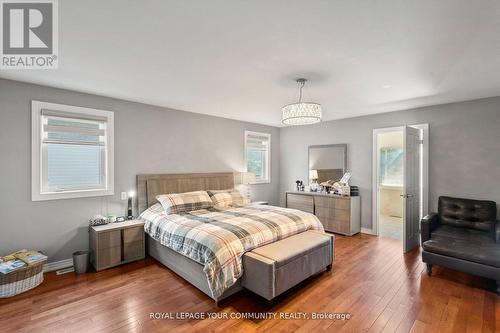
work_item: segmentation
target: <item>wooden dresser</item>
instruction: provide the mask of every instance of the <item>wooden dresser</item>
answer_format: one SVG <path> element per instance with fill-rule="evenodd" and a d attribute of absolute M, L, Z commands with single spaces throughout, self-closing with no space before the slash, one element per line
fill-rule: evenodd
<path fill-rule="evenodd" d="M 291 191 L 286 193 L 286 207 L 300 210 L 314 214 L 318 217 L 324 227 L 325 231 L 337 233 L 350 236 L 360 232 L 361 224 L 360 197 L 343 197 L 335 195 L 321 193 L 309 192 Z"/>
<path fill-rule="evenodd" d="M 94 268 L 98 271 L 126 263 L 145 258 L 145 251 L 144 222 L 135 220 L 122 222 L 90 227 L 90 261 Z"/>

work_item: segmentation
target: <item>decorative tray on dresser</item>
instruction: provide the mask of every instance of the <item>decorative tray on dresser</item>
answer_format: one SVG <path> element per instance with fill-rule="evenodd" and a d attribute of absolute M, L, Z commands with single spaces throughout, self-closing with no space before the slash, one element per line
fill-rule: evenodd
<path fill-rule="evenodd" d="M 360 196 L 347 197 L 330 194 L 315 192 L 287 191 L 285 200 L 287 208 L 291 208 L 300 210 L 314 214 L 318 217 L 324 227 L 325 231 L 337 233 L 350 236 L 360 232 L 361 226 Z"/>

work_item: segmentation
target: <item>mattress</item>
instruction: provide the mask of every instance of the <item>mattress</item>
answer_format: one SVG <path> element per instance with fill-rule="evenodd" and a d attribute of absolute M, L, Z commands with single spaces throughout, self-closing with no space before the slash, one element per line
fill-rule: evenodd
<path fill-rule="evenodd" d="M 308 230 L 317 230 L 324 231 L 322 225 L 315 215 L 297 210 L 279 207 L 259 205 L 251 205 L 234 208 L 199 210 L 186 213 L 174 214 L 166 214 L 160 204 L 155 204 L 143 212 L 139 218 L 145 222 L 145 232 L 153 239 L 176 252 L 181 254 L 202 265 L 213 298 L 217 299 L 240 278 L 243 272 L 242 263 L 242 257 L 244 253 L 253 249 Z"/>

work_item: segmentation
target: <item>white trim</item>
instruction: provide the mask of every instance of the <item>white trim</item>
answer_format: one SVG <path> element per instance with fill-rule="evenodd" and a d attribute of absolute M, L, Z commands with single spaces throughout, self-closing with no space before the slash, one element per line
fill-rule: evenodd
<path fill-rule="evenodd" d="M 32 201 L 51 200 L 73 198 L 101 196 L 114 194 L 114 113 L 110 111 L 44 102 L 32 100 L 32 138 L 31 183 Z M 42 167 L 41 169 L 42 158 L 41 154 L 42 150 L 41 129 L 42 129 L 41 118 L 42 109 L 49 109 L 55 111 L 84 114 L 93 116 L 104 117 L 107 119 L 106 126 L 106 148 L 107 153 L 105 157 L 107 166 L 104 172 L 106 176 L 106 185 L 105 189 L 78 190 L 72 191 L 42 193 Z"/>
<path fill-rule="evenodd" d="M 378 235 L 378 208 L 379 204 L 378 195 L 378 163 L 377 140 L 379 133 L 398 131 L 403 131 L 404 126 L 396 126 L 398 127 L 393 127 L 373 129 L 372 156 L 372 230 L 374 235 Z M 428 175 L 429 159 L 429 124 L 424 124 L 405 125 L 407 126 L 417 128 L 423 130 L 423 168 L 422 172 L 423 180 L 422 188 L 423 194 L 423 216 L 428 215 L 429 185 Z"/>
<path fill-rule="evenodd" d="M 70 267 L 56 270 L 56 275 L 60 275 L 72 272 L 75 272 L 75 270 L 73 266 Z"/>
<path fill-rule="evenodd" d="M 362 227 L 360 231 L 361 233 L 366 234 L 372 235 L 376 235 L 373 231 L 373 229 L 366 228 Z"/>
<path fill-rule="evenodd" d="M 268 152 L 266 160 L 266 171 L 267 179 L 263 180 L 257 180 L 253 183 L 250 185 L 263 184 L 267 184 L 271 183 L 271 153 L 272 155 L 271 148 L 271 134 L 267 133 L 244 130 L 244 172 L 247 172 L 247 136 L 249 135 L 262 136 L 267 138 L 268 140 Z"/>
<path fill-rule="evenodd" d="M 378 229 L 378 209 L 379 205 L 378 194 L 378 153 L 377 148 L 378 142 L 377 138 L 379 133 L 399 131 L 403 130 L 402 125 L 397 127 L 391 127 L 387 128 L 373 129 L 372 152 L 372 230 L 372 234 L 377 235 L 379 234 Z"/>
<path fill-rule="evenodd" d="M 71 258 L 67 259 L 66 259 L 54 262 L 50 262 L 44 265 L 43 270 L 45 272 L 49 272 L 54 271 L 65 268 L 72 267 L 73 265 L 73 259 Z"/>
<path fill-rule="evenodd" d="M 422 187 L 423 193 L 422 200 L 423 206 L 422 213 L 422 217 L 427 215 L 429 212 L 428 208 L 429 200 L 429 179 L 428 175 L 429 171 L 428 172 L 429 164 L 429 125 L 427 122 L 426 124 L 408 125 L 412 127 L 424 130 L 423 131 L 423 157 L 422 155 L 423 169 L 422 175 L 423 180 Z"/>

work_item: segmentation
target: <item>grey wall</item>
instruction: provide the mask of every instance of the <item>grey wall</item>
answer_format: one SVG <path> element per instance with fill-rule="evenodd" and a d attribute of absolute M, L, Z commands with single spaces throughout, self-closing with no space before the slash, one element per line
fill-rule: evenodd
<path fill-rule="evenodd" d="M 500 97 L 428 107 L 423 108 L 326 122 L 312 126 L 283 128 L 280 132 L 280 198 L 283 205 L 284 191 L 289 190 L 296 179 L 307 180 L 308 165 L 307 154 L 308 145 L 348 143 L 348 170 L 352 172 L 351 184 L 360 186 L 362 213 L 362 226 L 370 229 L 372 225 L 372 129 L 378 128 L 425 123 L 430 124 L 429 179 L 429 209 L 436 211 L 438 196 L 444 195 L 493 200 L 500 204 Z"/>
<path fill-rule="evenodd" d="M 298 179 L 308 180 L 308 145 L 348 143 L 348 168 L 353 174 L 351 183 L 360 186 L 362 201 L 362 225 L 371 229 L 372 129 L 410 124 L 430 123 L 430 154 L 429 173 L 431 210 L 435 210 L 438 195 L 451 195 L 500 201 L 500 97 L 327 122 L 306 127 L 277 128 L 219 118 L 19 82 L 0 79 L 0 254 L 26 247 L 45 251 L 53 261 L 69 258 L 74 250 L 88 248 L 87 219 L 96 214 L 125 214 L 125 203 L 119 200 L 120 192 L 135 188 L 135 175 L 141 173 L 164 173 L 242 171 L 244 166 L 244 130 L 267 132 L 272 134 L 272 183 L 252 186 L 254 200 L 267 200 L 274 204 L 283 203 L 284 193 Z M 31 147 L 30 103 L 32 99 L 50 102 L 105 109 L 115 111 L 115 196 L 102 197 L 32 202 L 30 189 Z"/>
<path fill-rule="evenodd" d="M 208 116 L 108 98 L 24 83 L 0 79 L 0 254 L 24 248 L 39 249 L 49 255 L 49 262 L 70 258 L 73 251 L 88 248 L 87 220 L 94 215 L 111 213 L 121 215 L 125 214 L 125 203 L 120 200 L 120 192 L 134 189 L 136 185 L 135 176 L 140 173 L 170 173 L 244 171 L 244 130 L 268 132 L 272 137 L 271 184 L 253 185 L 251 191 L 255 200 L 265 200 L 278 204 L 279 158 L 279 129 L 272 127 Z M 115 196 L 32 202 L 30 185 L 31 151 L 31 129 L 30 104 L 32 99 L 50 102 L 115 111 Z"/>

